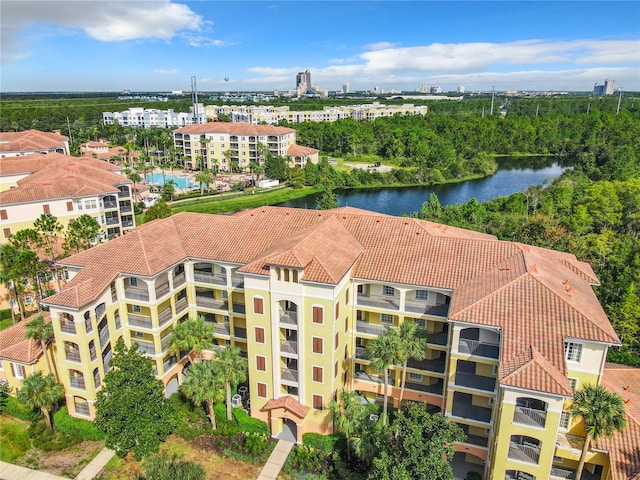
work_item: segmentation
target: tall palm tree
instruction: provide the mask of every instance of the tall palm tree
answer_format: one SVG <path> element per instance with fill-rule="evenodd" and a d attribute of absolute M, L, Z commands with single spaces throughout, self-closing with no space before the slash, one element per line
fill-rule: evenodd
<path fill-rule="evenodd" d="M 53 429 L 53 424 L 51 411 L 58 401 L 64 397 L 64 389 L 62 385 L 58 383 L 54 375 L 50 373 L 45 376 L 40 370 L 26 377 L 23 381 L 22 387 L 18 393 L 17 397 L 20 402 L 33 409 L 40 409 L 44 415 L 47 427 Z"/>
<path fill-rule="evenodd" d="M 220 375 L 217 362 L 210 360 L 203 360 L 202 362 L 192 365 L 187 371 L 185 375 L 184 381 L 180 388 L 183 394 L 192 401 L 197 406 L 204 404 L 205 412 L 211 423 L 213 431 L 216 431 L 216 422 L 213 404 L 224 400 L 225 392 L 225 386 Z"/>
<path fill-rule="evenodd" d="M 196 364 L 201 358 L 202 350 L 212 346 L 212 340 L 214 336 L 214 330 L 212 326 L 206 325 L 202 316 L 194 320 L 187 320 L 181 323 L 174 325 L 172 329 L 172 336 L 168 347 L 179 357 L 181 352 L 186 351 L 190 352 L 195 351 L 197 355 Z"/>
<path fill-rule="evenodd" d="M 351 441 L 360 422 L 362 417 L 365 413 L 361 395 L 355 392 L 350 392 L 342 388 L 338 395 L 338 399 L 331 402 L 329 407 L 333 418 L 335 430 L 342 433 L 345 437 L 347 446 L 347 456 L 350 461 L 351 457 Z"/>
<path fill-rule="evenodd" d="M 236 385 L 246 380 L 247 376 L 247 361 L 241 357 L 241 350 L 237 347 L 228 345 L 224 349 L 216 351 L 215 360 L 222 378 L 225 382 L 226 392 L 227 421 L 232 420 L 231 399 L 231 384 Z"/>
<path fill-rule="evenodd" d="M 52 323 L 45 321 L 42 315 L 40 315 L 26 323 L 26 328 L 27 328 L 25 336 L 30 339 L 32 339 L 40 343 L 48 369 L 49 374 L 53 373 L 52 367 L 47 352 L 47 341 L 54 336 Z"/>
<path fill-rule="evenodd" d="M 580 479 L 583 471 L 586 456 L 590 448 L 591 441 L 610 436 L 626 427 L 626 417 L 624 401 L 617 393 L 607 391 L 602 385 L 594 386 L 586 383 L 583 388 L 575 392 L 573 399 L 573 403 L 570 408 L 570 413 L 583 421 L 586 435 L 575 478 Z"/>
<path fill-rule="evenodd" d="M 388 400 L 389 366 L 401 363 L 400 354 L 402 347 L 399 336 L 396 329 L 391 329 L 369 342 L 367 346 L 366 353 L 367 357 L 370 361 L 373 368 L 384 374 L 384 386 L 383 417 L 382 426 L 386 427 L 388 404 Z"/>
<path fill-rule="evenodd" d="M 426 347 L 427 343 L 421 332 L 413 321 L 404 321 L 401 325 L 398 332 L 401 342 L 400 359 L 403 366 L 401 380 L 401 388 L 397 407 L 401 408 L 405 388 L 407 367 L 409 359 L 422 360 L 426 357 Z"/>

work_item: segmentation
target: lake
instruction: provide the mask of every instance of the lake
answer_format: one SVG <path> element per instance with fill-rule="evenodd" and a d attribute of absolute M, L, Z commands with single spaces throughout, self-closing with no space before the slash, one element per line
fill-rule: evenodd
<path fill-rule="evenodd" d="M 490 177 L 453 184 L 395 188 L 373 188 L 338 191 L 339 206 L 350 206 L 396 216 L 421 210 L 422 205 L 432 192 L 436 193 L 442 205 L 465 203 L 472 198 L 476 198 L 481 203 L 500 196 L 508 196 L 513 193 L 521 192 L 531 186 L 542 184 L 561 175 L 568 167 L 561 165 L 551 158 L 527 157 L 511 157 L 500 160 L 499 170 Z M 278 206 L 301 208 L 315 208 L 318 193 L 279 204 Z"/>

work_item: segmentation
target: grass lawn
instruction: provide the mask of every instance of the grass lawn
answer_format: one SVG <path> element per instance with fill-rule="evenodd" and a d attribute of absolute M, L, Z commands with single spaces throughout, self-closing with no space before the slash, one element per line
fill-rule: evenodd
<path fill-rule="evenodd" d="M 0 418 L 0 460 L 9 463 L 13 463 L 15 459 L 24 455 L 31 447 L 31 443 L 27 435 L 28 424 L 17 421 L 15 419 L 2 415 Z"/>

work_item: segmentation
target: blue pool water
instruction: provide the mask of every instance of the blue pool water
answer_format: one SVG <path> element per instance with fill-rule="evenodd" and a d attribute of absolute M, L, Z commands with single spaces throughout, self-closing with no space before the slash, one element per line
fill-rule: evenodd
<path fill-rule="evenodd" d="M 146 175 L 146 182 L 155 184 L 159 185 L 163 185 L 167 181 L 172 179 L 175 183 L 177 188 L 185 189 L 188 188 L 194 188 L 197 184 L 192 183 L 190 178 L 182 177 L 167 174 L 163 175 L 160 171 L 155 173 Z"/>

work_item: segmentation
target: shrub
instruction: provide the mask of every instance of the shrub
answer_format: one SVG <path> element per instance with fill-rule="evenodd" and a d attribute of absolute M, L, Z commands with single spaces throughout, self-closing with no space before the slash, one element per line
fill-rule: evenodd
<path fill-rule="evenodd" d="M 31 438 L 33 446 L 45 451 L 57 451 L 65 449 L 82 442 L 82 438 L 75 435 L 66 435 L 48 428 L 42 420 L 31 424 L 27 431 L 28 436 Z"/>
<path fill-rule="evenodd" d="M 239 430 L 246 433 L 256 433 L 266 435 L 270 435 L 270 429 L 268 424 L 261 420 L 250 417 L 248 413 L 244 410 L 239 408 L 232 409 L 233 417 L 237 422 Z"/>
<path fill-rule="evenodd" d="M 13 318 L 11 316 L 11 309 L 2 309 L 4 310 L 0 310 L 0 321 Z"/>
<path fill-rule="evenodd" d="M 12 397 L 8 397 L 4 411 L 7 414 L 24 421 L 33 422 L 41 419 L 44 417 L 40 411 L 30 409 L 26 406 L 19 402 L 16 398 Z"/>
<path fill-rule="evenodd" d="M 268 437 L 260 434 L 250 433 L 245 436 L 244 441 L 243 451 L 255 457 L 259 456 L 266 448 L 268 443 Z"/>
<path fill-rule="evenodd" d="M 201 465 L 195 462 L 183 460 L 181 456 L 174 454 L 169 456 L 155 456 L 147 460 L 144 465 L 145 477 L 146 480 L 204 480 L 206 476 L 206 471 Z"/>
<path fill-rule="evenodd" d="M 303 435 L 303 445 L 316 449 L 329 454 L 337 451 L 339 452 L 343 451 L 346 446 L 346 443 L 343 435 L 339 434 L 324 435 L 316 433 L 307 433 Z"/>
<path fill-rule="evenodd" d="M 178 425 L 175 430 L 174 433 L 185 440 L 189 441 L 194 439 L 201 435 L 207 434 L 211 433 L 210 423 L 204 411 L 203 407 L 196 407 L 178 391 L 170 397 L 169 401 L 173 407 L 178 419 Z"/>
<path fill-rule="evenodd" d="M 93 422 L 86 420 L 72 417 L 68 414 L 67 407 L 63 407 L 54 414 L 54 423 L 57 430 L 62 434 L 80 437 L 84 440 L 100 440 L 104 439 L 104 434 Z"/>
<path fill-rule="evenodd" d="M 303 472 L 321 475 L 321 478 L 327 478 L 329 473 L 333 471 L 333 468 L 329 461 L 329 456 L 323 452 L 314 449 L 304 445 L 300 446 L 296 445 L 292 450 L 285 465 L 288 473 Z"/>

